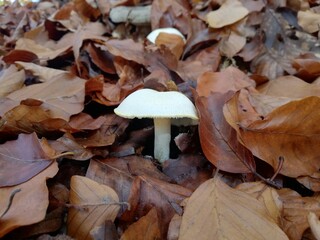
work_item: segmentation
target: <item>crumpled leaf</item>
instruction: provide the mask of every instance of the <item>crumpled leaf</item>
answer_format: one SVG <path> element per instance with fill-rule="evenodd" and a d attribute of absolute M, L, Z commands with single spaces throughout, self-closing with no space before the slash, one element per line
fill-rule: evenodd
<path fill-rule="evenodd" d="M 39 141 L 35 133 L 31 134 L 20 134 L 17 140 L 9 141 L 5 143 L 0 145 L 0 187 L 12 186 L 23 183 L 27 181 L 35 176 L 52 164 L 53 160 L 49 159 L 43 150 Z"/>
<path fill-rule="evenodd" d="M 191 196 L 186 204 L 185 211 L 182 217 L 179 240 L 190 239 L 212 239 L 212 235 L 216 239 L 235 239 L 250 239 L 289 239 L 285 234 L 269 215 L 264 205 L 260 201 L 241 191 L 229 187 L 218 178 L 214 178 L 203 183 Z"/>
<path fill-rule="evenodd" d="M 225 0 L 219 9 L 211 12 L 207 15 L 207 21 L 210 27 L 215 28 L 221 28 L 228 25 L 232 24 L 242 19 L 247 16 L 249 12 L 247 8 L 244 7 L 240 1 L 236 0 Z"/>
<path fill-rule="evenodd" d="M 70 202 L 71 206 L 68 213 L 68 235 L 74 238 L 82 240 L 83 239 L 91 239 L 90 232 L 94 227 L 99 226 L 108 220 L 114 221 L 120 209 L 118 195 L 113 189 L 105 185 L 96 182 L 88 178 L 75 175 L 71 179 L 70 188 L 71 186 L 70 195 Z"/>
<path fill-rule="evenodd" d="M 8 211 L 1 218 L 0 238 L 2 237 L 7 233 L 18 227 L 28 225 L 39 222 L 45 218 L 47 208 L 49 203 L 48 194 L 48 190 L 46 184 L 47 178 L 51 178 L 56 175 L 58 171 L 58 167 L 56 161 L 48 167 L 37 175 L 26 182 L 20 184 L 15 186 L 9 187 L 0 187 L 0 214 L 4 213 L 8 205 L 10 196 L 16 191 L 16 193 L 13 198 L 12 204 Z"/>

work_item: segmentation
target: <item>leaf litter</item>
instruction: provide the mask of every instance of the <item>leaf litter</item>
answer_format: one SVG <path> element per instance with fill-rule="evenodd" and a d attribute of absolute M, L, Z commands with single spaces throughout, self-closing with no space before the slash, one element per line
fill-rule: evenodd
<path fill-rule="evenodd" d="M 0 237 L 7 239 L 60 239 L 207 239 L 288 239 L 319 238 L 319 225 L 320 157 L 318 153 L 319 131 L 319 39 L 319 3 L 315 1 L 254 1 L 250 0 L 224 1 L 170 1 L 166 0 L 140 1 L 90 1 L 78 0 L 67 2 L 51 0 L 37 3 L 15 1 L 0 6 L 1 30 L 0 35 Z M 124 119 L 115 115 L 113 111 L 128 95 L 141 88 L 149 88 L 161 91 L 180 91 L 195 103 L 199 117 L 198 125 L 171 125 L 171 157 L 162 164 L 153 158 L 154 132 L 152 121 L 147 119 Z M 185 36 L 186 42 L 170 34 L 160 34 L 154 45 L 145 38 L 152 30 L 173 26 Z M 136 7 L 144 6 L 145 18 L 113 22 L 114 16 L 121 15 L 121 7 L 130 8 L 130 16 L 134 16 Z"/>

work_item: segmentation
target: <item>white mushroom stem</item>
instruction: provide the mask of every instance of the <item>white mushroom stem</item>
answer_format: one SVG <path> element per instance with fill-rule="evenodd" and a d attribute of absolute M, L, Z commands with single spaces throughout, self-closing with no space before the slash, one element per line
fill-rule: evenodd
<path fill-rule="evenodd" d="M 154 146 L 154 156 L 159 162 L 163 163 L 164 161 L 169 159 L 170 151 L 171 130 L 171 122 L 170 118 L 154 118 L 154 133 L 155 137 Z"/>

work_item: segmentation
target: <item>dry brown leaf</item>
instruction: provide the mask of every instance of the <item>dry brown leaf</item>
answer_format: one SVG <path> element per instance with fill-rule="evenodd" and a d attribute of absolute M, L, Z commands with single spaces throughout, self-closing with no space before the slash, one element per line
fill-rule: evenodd
<path fill-rule="evenodd" d="M 182 200 L 191 195 L 192 192 L 188 189 L 175 184 L 170 183 L 171 179 L 159 171 L 156 167 L 150 160 L 141 157 L 133 156 L 128 157 L 118 158 L 108 158 L 101 161 L 91 161 L 87 172 L 87 176 L 95 180 L 105 184 L 113 188 L 118 194 L 121 202 L 128 202 L 130 205 L 130 210 L 125 207 L 121 210 L 122 215 L 119 221 L 126 225 L 131 224 L 149 212 L 152 207 L 156 208 L 159 220 L 159 224 L 162 240 L 166 237 L 168 226 L 171 219 L 175 213 L 181 214 L 182 210 L 179 205 Z"/>
<path fill-rule="evenodd" d="M 243 183 L 236 186 L 236 189 L 240 190 L 249 194 L 253 197 L 260 201 L 262 203 L 263 203 L 269 215 L 273 218 L 274 222 L 281 226 L 281 220 L 283 208 L 283 204 L 278 194 L 274 188 L 272 188 L 261 182 L 249 182 L 247 183 Z"/>
<path fill-rule="evenodd" d="M 93 157 L 93 153 L 89 150 L 85 148 L 77 142 L 71 134 L 67 133 L 61 137 L 54 141 L 50 141 L 49 143 L 52 148 L 58 153 L 56 154 L 70 153 L 68 156 L 69 159 L 80 160 L 87 160 Z"/>
<path fill-rule="evenodd" d="M 21 190 L 15 194 L 11 206 L 6 214 L 0 218 L 1 225 L 0 232 L 0 237 L 3 237 L 7 233 L 18 227 L 32 224 L 40 221 L 44 219 L 49 202 L 48 195 L 48 190 L 46 184 L 47 178 L 51 178 L 56 175 L 58 171 L 58 167 L 56 162 L 55 162 L 36 176 L 28 181 L 16 186 L 10 187 L 4 187 L 0 188 L 0 213 L 3 214 L 8 206 L 9 200 L 13 192 Z"/>
<path fill-rule="evenodd" d="M 248 76 L 238 69 L 234 67 L 229 67 L 224 69 L 220 72 L 205 72 L 198 78 L 197 83 L 197 92 L 200 96 L 204 96 L 208 97 L 212 92 L 216 92 L 225 93 L 229 91 L 233 91 L 235 92 L 243 88 L 250 87 L 250 86 L 254 87 L 255 85 L 254 81 L 249 78 Z"/>
<path fill-rule="evenodd" d="M 160 239 L 161 237 L 160 233 L 159 224 L 157 213 L 157 210 L 153 207 L 148 213 L 146 216 L 142 217 L 136 222 L 129 226 L 127 230 L 123 233 L 120 239 L 121 240 L 137 240 L 156 239 Z"/>
<path fill-rule="evenodd" d="M 304 81 L 299 78 L 292 76 L 282 76 L 278 78 L 277 78 L 262 85 L 261 85 L 257 88 L 259 92 L 267 95 L 281 97 L 286 97 L 294 99 L 295 98 L 302 98 L 312 96 L 320 96 L 320 85 L 314 84 L 310 84 Z"/>
<path fill-rule="evenodd" d="M 50 48 L 45 46 L 43 46 L 42 42 L 41 44 L 31 39 L 25 38 L 19 38 L 16 43 L 15 49 L 20 50 L 30 51 L 38 56 L 40 62 L 45 62 L 49 60 L 53 59 L 62 54 L 66 52 L 71 47 L 67 46 L 55 49 Z"/>
<path fill-rule="evenodd" d="M 199 115 L 199 133 L 201 146 L 206 158 L 218 168 L 224 171 L 236 173 L 247 173 L 255 170 L 255 164 L 251 153 L 237 141 L 236 132 L 225 120 L 222 110 L 223 106 L 228 99 L 232 96 L 232 91 L 221 95 L 220 91 L 215 93 L 211 93 L 208 97 L 196 97 L 196 105 Z"/>
<path fill-rule="evenodd" d="M 320 240 L 320 223 L 319 219 L 315 213 L 311 212 L 309 212 L 308 217 L 308 222 L 310 226 L 311 230 L 313 234 L 316 238 L 318 240 Z"/>
<path fill-rule="evenodd" d="M 79 240 L 90 239 L 90 231 L 95 227 L 99 226 L 108 220 L 114 221 L 120 209 L 119 199 L 117 193 L 111 188 L 105 185 L 96 182 L 88 178 L 74 175 L 71 179 L 70 188 L 71 186 L 70 195 L 70 206 L 68 214 L 68 235 Z"/>
<path fill-rule="evenodd" d="M 238 0 L 225 0 L 219 9 L 211 12 L 207 15 L 207 21 L 210 27 L 215 28 L 221 28 L 225 26 L 230 25 L 242 19 L 248 15 L 249 13 L 248 9 L 244 7 L 240 1 Z"/>
<path fill-rule="evenodd" d="M 298 240 L 302 239 L 302 236 L 306 229 L 309 228 L 308 217 L 309 212 L 313 212 L 317 215 L 318 219 L 320 215 L 319 198 L 315 197 L 302 197 L 291 189 L 282 189 L 277 191 L 283 203 L 283 207 L 282 227 L 283 231 L 287 234 L 290 239 L 294 240 Z"/>
<path fill-rule="evenodd" d="M 12 186 L 23 183 L 29 180 L 38 174 L 52 164 L 53 162 L 46 154 L 43 150 L 38 138 L 34 132 L 33 134 L 20 134 L 17 140 L 9 141 L 5 143 L 0 145 L 0 187 Z"/>
<path fill-rule="evenodd" d="M 31 72 L 33 76 L 39 77 L 39 81 L 44 82 L 50 81 L 50 80 L 54 79 L 55 76 L 61 74 L 66 74 L 66 71 L 45 67 L 33 63 L 29 63 L 17 61 L 17 62 L 14 63 L 19 67 Z"/>
<path fill-rule="evenodd" d="M 320 190 L 320 172 L 318 171 L 309 176 L 303 176 L 296 178 L 296 179 L 299 183 L 303 185 L 307 188 L 315 192 L 319 192 Z"/>
<path fill-rule="evenodd" d="M 269 215 L 264 205 L 253 197 L 243 192 L 229 187 L 219 179 L 215 178 L 207 181 L 200 186 L 191 196 L 188 201 L 182 219 L 179 240 L 190 239 L 210 239 L 214 236 L 215 239 L 250 239 L 254 240 L 261 239 L 289 239 Z"/>
<path fill-rule="evenodd" d="M 234 121 L 239 123 L 238 133 L 240 133 L 240 138 L 244 145 L 256 156 L 270 164 L 276 170 L 279 164 L 278 160 L 280 156 L 284 158 L 284 163 L 280 172 L 287 176 L 295 177 L 312 174 L 318 170 L 320 166 L 320 158 L 317 149 L 319 138 L 319 117 L 318 112 L 313 110 L 320 107 L 320 98 L 316 97 L 309 97 L 299 100 L 290 102 L 277 108 L 260 120 L 248 122 L 244 119 L 235 119 Z"/>
<path fill-rule="evenodd" d="M 13 100 L 17 101 L 21 101 L 29 98 L 39 100 L 43 102 L 42 107 L 46 109 L 50 110 L 50 116 L 53 118 L 60 118 L 69 121 L 70 116 L 78 113 L 82 111 L 84 107 L 84 98 L 85 93 L 84 89 L 85 85 L 85 80 L 67 73 L 63 73 L 55 76 L 48 81 L 43 83 L 31 85 L 16 91 L 8 95 L 7 97 Z"/>

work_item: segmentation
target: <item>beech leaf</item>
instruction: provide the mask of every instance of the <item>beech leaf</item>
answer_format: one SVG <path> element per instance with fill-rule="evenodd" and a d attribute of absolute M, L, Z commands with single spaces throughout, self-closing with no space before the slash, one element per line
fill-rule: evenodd
<path fill-rule="evenodd" d="M 4 236 L 7 233 L 18 227 L 28 225 L 39 222 L 45 218 L 47 208 L 49 203 L 48 194 L 48 190 L 46 184 L 47 178 L 51 178 L 56 175 L 58 171 L 58 167 L 56 161 L 47 168 L 36 176 L 32 178 L 28 181 L 15 186 L 9 187 L 0 187 L 0 215 L 5 214 L 0 218 L 1 225 L 0 232 L 0 237 Z M 8 211 L 4 214 L 4 211 L 5 212 L 13 192 L 17 192 L 16 193 L 13 198 L 12 203 Z"/>
<path fill-rule="evenodd" d="M 48 159 L 48 157 L 43 150 L 39 141 L 35 133 L 31 134 L 20 134 L 17 140 L 9 141 L 5 143 L 0 145 L 0 187 L 17 185 L 27 181 L 33 177 L 38 174 L 52 164 L 52 160 Z"/>
<path fill-rule="evenodd" d="M 88 178 L 74 175 L 71 179 L 70 188 L 71 186 L 70 195 L 70 202 L 72 206 L 69 208 L 68 217 L 68 235 L 79 240 L 90 239 L 90 231 L 95 227 L 99 226 L 108 220 L 114 221 L 120 209 L 118 196 L 114 190 L 106 185 L 100 184 Z"/>
<path fill-rule="evenodd" d="M 221 28 L 228 25 L 232 24 L 242 19 L 247 16 L 249 12 L 247 8 L 244 7 L 240 1 L 236 0 L 226 0 L 221 6 L 218 10 L 212 11 L 207 15 L 207 21 L 210 27 L 215 28 Z"/>
<path fill-rule="evenodd" d="M 229 187 L 218 178 L 214 178 L 203 183 L 191 196 L 187 202 L 184 213 L 182 217 L 179 240 L 198 239 L 212 239 L 213 235 L 215 239 L 233 239 L 243 240 L 253 239 L 251 240 L 263 239 L 267 240 L 272 239 L 289 239 L 269 215 L 264 205 L 260 201 L 241 191 Z"/>

